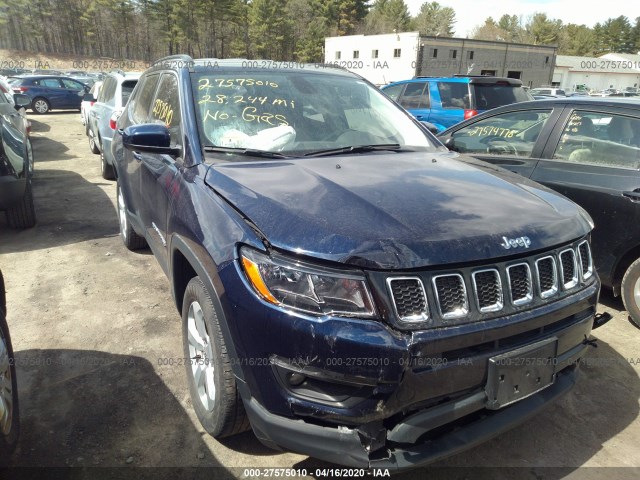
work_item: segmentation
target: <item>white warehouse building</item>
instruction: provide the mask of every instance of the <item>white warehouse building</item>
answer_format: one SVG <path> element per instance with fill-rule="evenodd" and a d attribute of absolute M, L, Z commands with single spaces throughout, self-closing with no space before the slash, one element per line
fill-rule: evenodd
<path fill-rule="evenodd" d="M 580 86 L 584 86 L 589 89 L 597 91 L 611 88 L 621 90 L 628 88 L 638 88 L 640 84 L 640 55 L 611 53 L 598 57 L 566 56 L 558 54 L 553 75 L 552 86 L 561 88 L 567 91 L 574 91 Z"/>
<path fill-rule="evenodd" d="M 418 32 L 399 33 L 372 35 L 356 35 L 325 38 L 325 63 L 341 66 L 361 75 L 376 85 L 381 85 L 418 76 L 489 75 L 519 79 L 527 86 L 546 84 L 551 83 L 557 48 L 553 46 L 521 44 L 461 38 L 443 37 L 422 35 Z"/>

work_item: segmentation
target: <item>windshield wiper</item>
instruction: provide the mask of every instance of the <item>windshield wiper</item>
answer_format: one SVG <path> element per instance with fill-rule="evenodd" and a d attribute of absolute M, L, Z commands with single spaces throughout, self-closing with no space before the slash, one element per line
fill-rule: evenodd
<path fill-rule="evenodd" d="M 212 146 L 208 145 L 203 147 L 206 152 L 229 153 L 250 156 L 266 158 L 290 158 L 290 157 L 281 153 L 249 148 L 237 147 L 230 147 Z"/>
<path fill-rule="evenodd" d="M 406 151 L 398 144 L 375 144 L 371 145 L 361 145 L 341 147 L 332 149 L 322 150 L 311 152 L 304 155 L 309 157 L 335 155 L 346 153 L 364 153 L 374 151 Z"/>

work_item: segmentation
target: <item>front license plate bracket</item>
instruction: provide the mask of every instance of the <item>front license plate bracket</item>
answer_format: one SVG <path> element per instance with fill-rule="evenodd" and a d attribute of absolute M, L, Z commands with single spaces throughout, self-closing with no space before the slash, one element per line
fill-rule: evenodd
<path fill-rule="evenodd" d="M 530 396 L 553 384 L 555 380 L 555 368 L 557 361 L 557 338 L 553 337 L 542 341 L 489 358 L 488 363 L 488 375 L 485 390 L 487 397 L 486 408 L 494 410 L 499 409 Z"/>

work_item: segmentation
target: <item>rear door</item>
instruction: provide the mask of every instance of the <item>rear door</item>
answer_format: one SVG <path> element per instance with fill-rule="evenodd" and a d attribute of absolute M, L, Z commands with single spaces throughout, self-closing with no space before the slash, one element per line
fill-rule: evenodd
<path fill-rule="evenodd" d="M 470 123 L 446 136 L 440 138 L 449 148 L 460 153 L 471 155 L 479 159 L 502 167 L 527 177 L 531 176 L 537 164 L 545 142 L 555 121 L 559 117 L 562 107 L 554 112 L 551 107 L 537 109 L 525 110 L 514 110 L 503 112 Z"/>
<path fill-rule="evenodd" d="M 43 78 L 34 80 L 33 84 L 40 87 L 37 95 L 33 96 L 41 96 L 45 98 L 49 101 L 51 108 L 67 108 L 67 93 L 62 84 L 57 78 Z"/>
<path fill-rule="evenodd" d="M 430 104 L 429 91 L 427 82 L 410 82 L 412 83 L 407 83 L 402 95 L 398 97 L 398 103 L 420 121 L 428 121 L 430 110 Z"/>
<path fill-rule="evenodd" d="M 595 264 L 604 284 L 611 287 L 613 270 L 617 259 L 631 248 L 640 244 L 640 116 L 637 111 L 608 107 L 568 106 L 563 113 L 561 127 L 556 129 L 545 147 L 543 157 L 533 172 L 532 179 L 544 184 L 573 200 L 587 210 L 595 222 L 595 229 L 592 236 L 592 245 Z"/>

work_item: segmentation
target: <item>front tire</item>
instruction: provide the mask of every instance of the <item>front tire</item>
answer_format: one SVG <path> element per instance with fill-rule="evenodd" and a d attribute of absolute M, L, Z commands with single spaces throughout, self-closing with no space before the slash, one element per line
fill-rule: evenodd
<path fill-rule="evenodd" d="M 127 208 L 119 182 L 117 183 L 117 210 L 120 229 L 120 236 L 124 244 L 128 249 L 133 251 L 142 249 L 147 247 L 147 243 L 145 239 L 136 233 L 131 224 L 128 217 Z"/>
<path fill-rule="evenodd" d="M 640 328 L 640 259 L 638 259 L 632 263 L 626 271 L 622 281 L 621 290 L 622 298 L 623 302 L 632 322 Z"/>
<path fill-rule="evenodd" d="M 17 388 L 14 355 L 8 328 L 4 313 L 0 307 L 0 458 L 4 458 L 15 449 L 19 434 L 19 415 L 18 392 Z"/>
<path fill-rule="evenodd" d="M 50 104 L 45 98 L 41 97 L 36 97 L 32 102 L 32 111 L 37 114 L 47 114 L 50 110 Z"/>
<path fill-rule="evenodd" d="M 194 277 L 187 285 L 184 296 L 182 309 L 183 331 L 183 344 L 187 376 L 190 393 L 195 412 L 204 429 L 215 438 L 227 437 L 249 430 L 249 424 L 240 395 L 237 390 L 230 359 L 211 297 L 205 286 L 199 277 Z"/>

